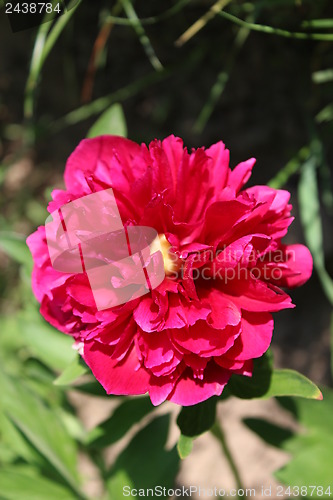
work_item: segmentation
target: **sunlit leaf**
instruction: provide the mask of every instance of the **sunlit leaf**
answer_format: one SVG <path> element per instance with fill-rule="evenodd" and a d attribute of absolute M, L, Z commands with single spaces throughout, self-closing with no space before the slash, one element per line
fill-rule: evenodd
<path fill-rule="evenodd" d="M 318 387 L 309 379 L 296 371 L 288 369 L 282 369 L 278 370 L 273 370 L 268 390 L 261 398 L 266 399 L 273 397 L 290 396 L 296 396 L 311 399 L 322 399 L 322 394 Z"/>
<path fill-rule="evenodd" d="M 126 137 L 127 135 L 127 129 L 126 122 L 122 107 L 120 104 L 114 104 L 108 109 L 104 112 L 90 129 L 87 135 L 88 139 L 102 135 L 114 135 Z"/>
<path fill-rule="evenodd" d="M 38 451 L 58 472 L 73 489 L 77 490 L 78 486 L 78 480 L 76 466 L 77 456 L 75 443 L 67 433 L 56 415 L 22 384 L 17 383 L 0 371 L 0 378 L 1 386 L 0 401 L 4 412 L 25 437 Z"/>
<path fill-rule="evenodd" d="M 27 345 L 33 354 L 35 355 L 49 367 L 55 370 L 63 370 L 72 362 L 77 353 L 72 349 L 73 339 L 56 330 L 51 326 L 36 312 L 31 309 L 21 314 L 19 320 L 21 333 Z"/>
<path fill-rule="evenodd" d="M 7 467 L 0 469 L 0 497 L 9 500 L 16 500 L 20 499 L 29 500 L 75 500 L 77 497 L 68 489 L 40 475 L 30 467 L 24 466 Z"/>
<path fill-rule="evenodd" d="M 178 441 L 177 446 L 177 450 L 179 455 L 181 459 L 185 459 L 191 452 L 193 447 L 193 438 L 191 437 L 185 436 L 181 434 Z"/>
<path fill-rule="evenodd" d="M 60 376 L 55 379 L 53 383 L 56 385 L 63 386 L 70 385 L 77 381 L 81 377 L 88 372 L 88 368 L 79 355 L 77 355 L 69 365 L 65 369 Z"/>
<path fill-rule="evenodd" d="M 312 74 L 312 78 L 313 82 L 319 84 L 328 82 L 333 80 L 333 69 L 327 69 L 325 70 L 317 71 L 313 73 Z"/>
<path fill-rule="evenodd" d="M 254 360 L 254 367 L 252 377 L 248 377 L 237 375 L 232 376 L 227 386 L 232 394 L 243 399 L 250 399 L 254 398 L 267 399 L 272 397 L 291 396 L 296 396 L 315 399 L 321 399 L 322 395 L 317 386 L 303 375 L 293 370 L 286 369 L 274 370 L 271 354 L 269 350 L 265 355 L 258 359 Z"/>

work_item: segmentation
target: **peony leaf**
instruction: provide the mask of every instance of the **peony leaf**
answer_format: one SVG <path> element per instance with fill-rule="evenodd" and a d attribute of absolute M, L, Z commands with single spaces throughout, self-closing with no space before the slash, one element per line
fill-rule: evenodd
<path fill-rule="evenodd" d="M 170 420 L 169 415 L 163 415 L 155 419 L 140 431 L 132 440 L 124 451 L 120 454 L 111 470 L 107 483 L 107 487 L 109 494 L 109 498 L 122 498 L 122 496 L 129 496 L 123 487 L 141 489 L 154 488 L 162 485 L 167 489 L 173 486 L 175 477 L 178 471 L 179 461 L 177 457 L 176 449 L 166 450 L 165 446 L 168 434 Z"/>
<path fill-rule="evenodd" d="M 16 465 L 11 467 L 4 467 L 0 472 L 0 486 L 1 496 L 7 500 L 15 500 L 19 499 L 30 500 L 60 500 L 74 500 L 78 497 L 69 490 L 63 486 L 40 475 L 33 468 L 26 466 L 20 466 Z"/>
<path fill-rule="evenodd" d="M 191 452 L 193 447 L 193 438 L 181 434 L 178 441 L 177 445 L 177 449 L 179 456 L 181 459 L 185 459 Z"/>
<path fill-rule="evenodd" d="M 313 399 L 322 399 L 322 394 L 318 387 L 311 381 L 303 375 L 296 371 L 287 369 L 277 370 L 272 370 L 272 357 L 269 351 L 262 357 L 254 360 L 254 368 L 252 377 L 246 377 L 238 375 L 233 375 L 230 380 L 228 387 L 233 395 L 243 399 L 251 399 L 255 398 L 268 399 L 272 397 L 295 396 Z"/>
<path fill-rule="evenodd" d="M 65 369 L 59 377 L 54 380 L 54 385 L 63 386 L 71 385 L 78 380 L 78 379 L 89 371 L 87 366 L 82 359 L 78 354 L 69 365 Z"/>
<path fill-rule="evenodd" d="M 50 325 L 35 311 L 32 308 L 23 312 L 19 317 L 20 330 L 26 344 L 33 354 L 47 366 L 55 370 L 64 370 L 73 360 L 76 353 L 71 347 L 74 340 L 70 337 L 62 334 Z"/>
<path fill-rule="evenodd" d="M 77 455 L 76 447 L 73 439 L 68 435 L 60 421 L 54 412 L 50 409 L 36 396 L 26 387 L 22 383 L 18 383 L 0 371 L 0 379 L 1 385 L 0 402 L 5 410 L 5 414 L 15 426 L 24 436 L 27 440 L 48 462 L 56 470 L 72 489 L 78 492 L 78 480 L 76 467 Z"/>
<path fill-rule="evenodd" d="M 91 448 L 101 449 L 114 443 L 120 439 L 130 430 L 132 426 L 136 424 L 145 416 L 155 409 L 148 397 L 136 397 L 134 398 L 128 398 L 117 407 L 110 418 L 100 424 L 98 427 L 94 428 L 88 436 L 86 442 Z"/>
<path fill-rule="evenodd" d="M 311 399 L 316 399 L 320 400 L 324 398 L 319 388 L 309 379 L 295 370 L 285 369 L 273 370 L 270 385 L 267 392 L 261 398 L 266 399 L 273 397 L 290 396 L 296 396 Z"/>
<path fill-rule="evenodd" d="M 90 129 L 86 137 L 91 138 L 107 134 L 120 136 L 125 137 L 127 136 L 127 129 L 126 122 L 122 107 L 120 104 L 114 104 L 104 112 L 102 114 Z"/>
<path fill-rule="evenodd" d="M 307 487 L 309 492 L 312 485 L 315 486 L 313 498 L 326 498 L 331 497 L 333 490 L 326 494 L 321 494 L 320 491 L 324 493 L 332 486 L 333 441 L 332 438 L 325 443 L 321 442 L 310 446 L 306 445 L 302 450 L 297 452 L 294 458 L 283 468 L 275 473 L 276 478 L 281 482 L 293 486 L 297 486 L 300 488 L 303 486 Z M 324 488 L 322 490 L 317 490 L 317 484 Z M 318 492 L 318 496 L 315 494 Z"/>
<path fill-rule="evenodd" d="M 217 398 L 213 397 L 203 402 L 192 406 L 183 407 L 180 412 L 177 419 L 177 423 L 181 432 L 181 434 L 187 437 L 195 437 L 209 430 L 213 425 L 215 421 Z"/>
<path fill-rule="evenodd" d="M 303 487 L 303 494 L 307 492 L 307 497 L 318 498 L 326 498 L 330 496 L 329 488 L 331 484 L 333 456 L 333 431 L 332 424 L 333 402 L 333 391 L 327 388 L 323 390 L 324 398 L 321 402 L 306 399 L 280 398 L 279 402 L 284 409 L 291 412 L 303 429 L 301 433 L 296 433 L 285 427 L 281 427 L 261 419 L 246 419 L 245 424 L 266 442 L 283 450 L 293 455 L 292 460 L 274 474 L 278 480 L 292 487 Z"/>

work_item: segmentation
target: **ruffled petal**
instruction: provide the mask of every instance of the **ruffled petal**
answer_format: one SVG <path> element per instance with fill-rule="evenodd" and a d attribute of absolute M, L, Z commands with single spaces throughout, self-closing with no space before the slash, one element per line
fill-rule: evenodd
<path fill-rule="evenodd" d="M 84 351 L 83 358 L 92 371 L 94 375 L 104 388 L 108 394 L 123 395 L 128 395 L 143 394 L 147 392 L 149 387 L 149 374 L 139 363 L 133 347 L 125 358 L 120 361 L 112 358 L 113 348 L 96 342 L 88 342 L 84 344 Z"/>
<path fill-rule="evenodd" d="M 242 311 L 241 332 L 239 336 L 236 340 L 234 346 L 224 356 L 230 360 L 240 361 L 244 361 L 262 356 L 266 352 L 270 345 L 274 326 L 274 322 L 271 314 L 265 313 Z"/>
<path fill-rule="evenodd" d="M 220 396 L 231 375 L 231 372 L 220 367 L 213 362 L 211 362 L 205 370 L 203 380 L 194 377 L 190 368 L 185 370 L 178 380 L 173 390 L 167 399 L 177 404 L 184 406 L 190 406 L 206 400 L 213 396 Z"/>
<path fill-rule="evenodd" d="M 239 164 L 230 172 L 228 182 L 228 186 L 234 189 L 237 194 L 243 186 L 249 179 L 251 175 L 253 167 L 256 161 L 255 157 L 250 159 Z"/>

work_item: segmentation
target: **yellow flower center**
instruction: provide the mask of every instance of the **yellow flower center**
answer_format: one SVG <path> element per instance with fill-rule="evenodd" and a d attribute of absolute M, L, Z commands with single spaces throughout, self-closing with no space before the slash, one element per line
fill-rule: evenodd
<path fill-rule="evenodd" d="M 182 260 L 172 251 L 172 247 L 164 234 L 159 234 L 157 238 L 152 242 L 151 249 L 151 253 L 161 250 L 163 258 L 164 264 L 164 268 L 166 276 L 170 276 L 171 274 L 175 274 L 180 269 L 182 264 Z"/>

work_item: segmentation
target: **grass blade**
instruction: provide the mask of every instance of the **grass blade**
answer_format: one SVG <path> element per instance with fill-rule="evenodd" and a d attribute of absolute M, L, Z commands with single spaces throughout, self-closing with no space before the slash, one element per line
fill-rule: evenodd
<path fill-rule="evenodd" d="M 205 27 L 207 23 L 217 15 L 220 11 L 226 7 L 231 0 L 218 0 L 210 9 L 191 26 L 176 40 L 175 45 L 179 47 L 183 45 L 196 35 L 201 29 Z"/>
<path fill-rule="evenodd" d="M 285 185 L 291 176 L 299 172 L 301 168 L 304 163 L 308 158 L 310 154 L 310 149 L 308 146 L 304 146 L 304 147 L 300 149 L 296 156 L 291 159 L 268 183 L 269 186 L 275 189 L 279 189 Z"/>
<path fill-rule="evenodd" d="M 297 32 L 293 32 L 279 28 L 275 28 L 271 26 L 252 23 L 243 20 L 231 14 L 221 10 L 218 14 L 228 20 L 242 27 L 245 27 L 253 31 L 262 32 L 267 34 L 276 35 L 288 38 L 301 39 L 306 40 L 333 41 L 333 34 L 311 33 Z"/>
<path fill-rule="evenodd" d="M 130 0 L 121 0 L 122 5 L 125 12 L 139 39 L 150 62 L 153 68 L 157 71 L 162 71 L 163 67 L 155 52 L 142 24 L 136 13 Z"/>

